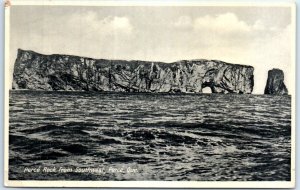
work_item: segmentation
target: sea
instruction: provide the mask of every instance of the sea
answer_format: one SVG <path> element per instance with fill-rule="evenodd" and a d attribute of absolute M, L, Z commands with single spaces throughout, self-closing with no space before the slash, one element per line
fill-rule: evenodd
<path fill-rule="evenodd" d="M 254 95 L 246 94 L 189 94 L 147 93 L 111 93 L 89 92 L 41 91 L 10 91 L 9 98 L 9 180 L 74 180 L 119 181 L 129 180 L 166 181 L 291 181 L 291 96 Z"/>

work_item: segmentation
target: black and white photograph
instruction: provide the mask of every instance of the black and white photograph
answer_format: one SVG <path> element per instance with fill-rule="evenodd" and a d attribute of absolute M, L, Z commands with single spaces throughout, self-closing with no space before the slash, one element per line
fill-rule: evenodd
<path fill-rule="evenodd" d="M 5 5 L 5 39 L 6 53 L 5 63 L 6 117 L 5 124 L 6 142 L 5 173 L 7 186 L 36 187 L 165 187 L 275 187 L 292 188 L 295 184 L 295 5 L 291 3 L 246 4 L 228 3 L 154 2 L 150 3 L 109 1 L 80 2 L 46 1 L 12 1 Z"/>

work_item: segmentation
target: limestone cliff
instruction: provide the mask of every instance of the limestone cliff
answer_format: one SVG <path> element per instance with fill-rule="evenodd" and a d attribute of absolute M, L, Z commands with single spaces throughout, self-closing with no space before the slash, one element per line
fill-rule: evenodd
<path fill-rule="evenodd" d="M 254 67 L 250 66 L 231 64 L 215 60 L 184 60 L 171 63 L 140 61 L 110 60 L 102 59 L 94 59 L 76 56 L 55 54 L 51 55 L 44 55 L 31 51 L 27 51 L 19 49 L 14 68 L 13 81 L 13 89 L 52 90 L 67 90 L 71 91 L 75 90 L 96 91 L 141 92 L 202 92 L 203 87 L 210 87 L 213 93 L 240 93 L 249 94 L 252 92 L 254 83 L 253 78 Z"/>
<path fill-rule="evenodd" d="M 284 74 L 282 70 L 278 69 L 273 69 L 268 71 L 268 77 L 267 82 L 264 93 L 267 94 L 279 95 L 283 95 L 288 94 L 288 91 L 284 83 Z"/>

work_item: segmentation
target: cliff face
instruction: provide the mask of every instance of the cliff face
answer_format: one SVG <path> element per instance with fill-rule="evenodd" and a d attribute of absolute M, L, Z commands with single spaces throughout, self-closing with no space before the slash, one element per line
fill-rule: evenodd
<path fill-rule="evenodd" d="M 278 69 L 273 69 L 268 71 L 268 77 L 267 82 L 264 93 L 266 94 L 283 95 L 288 94 L 288 91 L 284 83 L 284 74 L 282 70 Z"/>
<path fill-rule="evenodd" d="M 185 60 L 171 63 L 136 61 L 94 59 L 68 55 L 44 55 L 31 51 L 19 50 L 15 64 L 13 78 L 13 89 L 54 90 L 74 90 L 97 91 L 140 92 L 201 92 L 204 87 L 210 87 L 213 93 L 245 93 L 250 94 L 253 89 L 253 74 L 254 68 L 249 66 L 230 64 L 221 61 L 209 60 Z"/>

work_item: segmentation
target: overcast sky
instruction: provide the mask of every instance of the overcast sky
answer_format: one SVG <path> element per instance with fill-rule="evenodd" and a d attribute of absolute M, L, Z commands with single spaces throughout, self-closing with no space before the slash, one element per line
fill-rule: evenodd
<path fill-rule="evenodd" d="M 268 69 L 277 68 L 282 69 L 285 74 L 285 83 L 290 91 L 291 87 L 291 39 L 292 35 L 291 18 L 291 9 L 287 7 L 81 7 L 59 6 L 11 6 L 10 50 L 11 76 L 18 48 L 34 51 L 45 54 L 67 54 L 99 58 L 135 60 L 163 61 L 170 62 L 185 59 L 215 59 L 227 62 L 254 66 L 255 70 L 254 74 L 255 84 L 253 93 L 262 94 L 266 83 Z"/>

